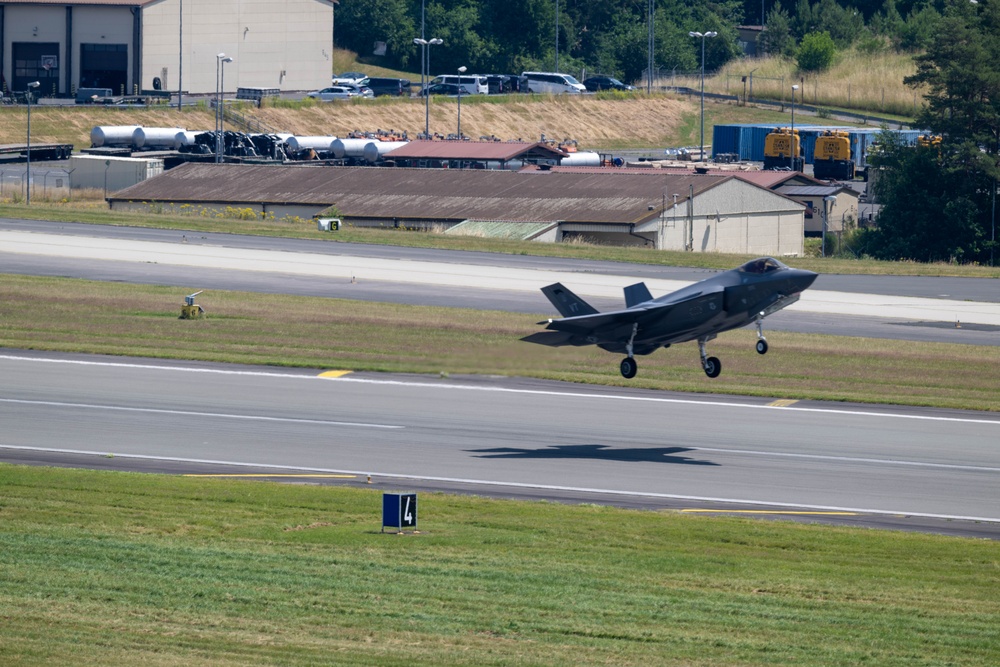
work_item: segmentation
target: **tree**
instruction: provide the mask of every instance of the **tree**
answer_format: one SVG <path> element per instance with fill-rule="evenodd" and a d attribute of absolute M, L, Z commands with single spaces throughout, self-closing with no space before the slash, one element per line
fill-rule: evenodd
<path fill-rule="evenodd" d="M 794 53 L 795 43 L 791 30 L 790 20 L 787 12 L 780 5 L 776 5 L 768 15 L 765 27 L 758 39 L 758 45 L 763 54 L 779 56 L 790 56 Z"/>
<path fill-rule="evenodd" d="M 804 36 L 796 55 L 798 67 L 801 71 L 812 72 L 825 70 L 832 64 L 836 54 L 836 47 L 829 33 L 824 31 L 819 33 L 810 33 Z"/>
<path fill-rule="evenodd" d="M 916 58 L 918 73 L 904 80 L 908 85 L 927 85 L 926 104 L 916 123 L 943 137 L 940 148 L 908 147 L 888 136 L 881 142 L 885 148 L 873 161 L 878 173 L 875 190 L 883 204 L 879 219 L 879 229 L 866 235 L 865 242 L 870 255 L 890 259 L 908 258 L 923 261 L 989 261 L 997 249 L 992 237 L 994 193 L 1000 173 L 1000 7 L 994 2 L 975 5 L 958 4 L 939 22 L 938 35 L 926 53 Z"/>

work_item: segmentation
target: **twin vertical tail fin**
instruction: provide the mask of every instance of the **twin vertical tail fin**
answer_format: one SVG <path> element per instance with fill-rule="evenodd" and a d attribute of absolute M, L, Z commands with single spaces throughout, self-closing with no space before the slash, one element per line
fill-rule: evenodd
<path fill-rule="evenodd" d="M 645 283 L 638 283 L 624 288 L 624 295 L 627 308 L 652 300 L 653 298 Z"/>
<path fill-rule="evenodd" d="M 598 311 L 582 299 L 560 283 L 556 283 L 540 289 L 544 294 L 563 317 L 571 317 L 597 314 Z"/>

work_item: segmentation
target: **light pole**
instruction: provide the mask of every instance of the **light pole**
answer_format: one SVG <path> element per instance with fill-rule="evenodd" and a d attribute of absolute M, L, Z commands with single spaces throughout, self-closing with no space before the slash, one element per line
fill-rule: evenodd
<path fill-rule="evenodd" d="M 688 36 L 701 38 L 702 42 L 701 73 L 701 120 L 700 124 L 701 128 L 700 141 L 700 160 L 704 161 L 704 84 L 705 62 L 705 39 L 717 36 L 717 32 L 712 31 L 704 33 L 691 31 Z"/>
<path fill-rule="evenodd" d="M 457 134 L 458 140 L 462 140 L 461 125 L 461 100 L 463 85 L 461 79 L 461 75 L 465 73 L 467 70 L 466 66 L 462 66 L 457 69 L 459 75 L 458 80 L 459 85 L 458 96 L 458 111 Z"/>
<path fill-rule="evenodd" d="M 791 155 L 791 170 L 796 171 L 796 144 L 794 130 L 794 117 L 795 91 L 799 90 L 799 85 L 793 84 L 791 87 L 791 130 L 790 143 L 791 147 L 790 151 Z"/>
<path fill-rule="evenodd" d="M 443 39 L 435 38 L 428 40 L 421 38 L 416 38 L 412 41 L 423 48 L 424 52 L 424 57 L 423 59 L 426 63 L 426 83 L 421 91 L 425 98 L 425 127 L 424 138 L 429 140 L 429 95 L 427 91 L 430 81 L 429 74 L 430 52 L 429 47 L 432 45 L 439 45 L 443 43 Z"/>
<path fill-rule="evenodd" d="M 837 199 L 836 196 L 828 195 L 823 198 L 824 206 L 823 221 L 821 243 L 821 257 L 825 257 L 825 241 L 828 224 L 828 219 L 830 207 L 835 203 Z"/>
<path fill-rule="evenodd" d="M 224 115 L 222 112 L 222 78 L 224 75 L 224 63 L 233 62 L 233 58 L 223 53 L 217 54 L 217 73 L 216 138 L 216 150 L 215 163 L 222 163 L 222 157 L 223 143 L 222 132 L 224 125 Z"/>
<path fill-rule="evenodd" d="M 26 174 L 27 178 L 26 195 L 26 204 L 30 207 L 31 187 L 30 154 L 30 144 L 31 132 L 30 128 L 31 114 L 31 105 L 32 91 L 40 87 L 40 82 L 36 81 L 27 84 L 26 96 L 27 108 L 27 140 L 26 163 Z"/>
<path fill-rule="evenodd" d="M 559 0 L 555 0 L 555 68 L 554 72 L 559 72 Z"/>

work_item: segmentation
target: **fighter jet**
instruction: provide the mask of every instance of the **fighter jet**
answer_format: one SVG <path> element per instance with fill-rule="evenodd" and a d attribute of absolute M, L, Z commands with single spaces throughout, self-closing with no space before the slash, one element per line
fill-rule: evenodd
<path fill-rule="evenodd" d="M 639 370 L 634 355 L 648 355 L 659 348 L 692 340 L 698 341 L 702 367 L 709 378 L 716 378 L 722 370 L 719 358 L 707 356 L 706 344 L 722 332 L 742 327 L 755 322 L 758 336 L 756 351 L 764 355 L 769 348 L 762 331 L 762 322 L 765 317 L 796 302 L 804 290 L 811 286 L 818 275 L 814 272 L 791 268 L 771 257 L 762 257 L 654 300 L 644 282 L 623 288 L 627 309 L 601 313 L 560 283 L 549 285 L 540 289 L 564 318 L 538 322 L 548 330 L 532 334 L 520 340 L 554 347 L 595 345 L 607 351 L 626 354 L 619 367 L 624 378 L 633 378 Z"/>

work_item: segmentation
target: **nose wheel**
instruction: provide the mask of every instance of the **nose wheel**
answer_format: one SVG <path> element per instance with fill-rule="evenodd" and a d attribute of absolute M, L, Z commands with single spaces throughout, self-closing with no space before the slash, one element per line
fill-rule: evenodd
<path fill-rule="evenodd" d="M 627 379 L 633 378 L 637 373 L 637 363 L 633 357 L 626 357 L 621 362 L 620 367 L 620 371 L 623 377 Z"/>
<path fill-rule="evenodd" d="M 762 330 L 763 312 L 761 312 L 756 319 L 756 326 L 758 338 L 756 345 L 756 350 L 758 354 L 763 355 L 767 353 L 768 349 L 768 344 L 766 339 L 763 335 Z"/>

